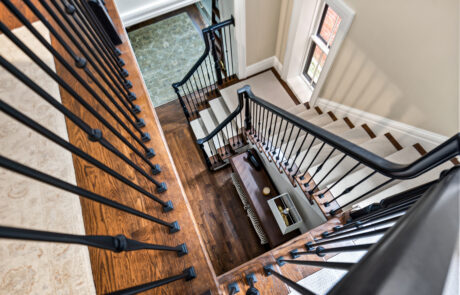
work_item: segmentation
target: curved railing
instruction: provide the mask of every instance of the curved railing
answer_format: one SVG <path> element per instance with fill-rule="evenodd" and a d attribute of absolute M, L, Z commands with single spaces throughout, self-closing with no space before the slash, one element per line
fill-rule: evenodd
<path fill-rule="evenodd" d="M 460 155 L 460 133 L 456 134 L 425 155 L 412 163 L 405 165 L 391 162 L 347 140 L 290 113 L 254 95 L 248 85 L 238 90 L 245 94 L 246 101 L 246 105 L 251 102 L 269 110 L 272 113 L 283 118 L 284 120 L 316 137 L 319 140 L 334 147 L 348 156 L 353 158 L 364 165 L 373 169 L 386 176 L 397 179 L 407 179 L 414 178 L 455 157 Z M 251 115 L 245 119 L 251 124 Z M 251 125 L 245 127 L 250 131 Z"/>
<path fill-rule="evenodd" d="M 460 133 L 455 135 L 431 151 L 409 164 L 401 164 L 392 162 L 363 148 L 358 145 L 292 114 L 254 95 L 249 86 L 245 86 L 238 90 L 239 104 L 229 117 L 220 124 L 207 136 L 197 141 L 202 147 L 204 143 L 214 144 L 221 137 L 225 143 L 219 144 L 231 148 L 231 143 L 224 140 L 232 136 L 225 135 L 225 129 L 229 126 L 243 127 L 243 123 L 239 124 L 232 123 L 240 112 L 240 121 L 244 123 L 245 136 L 241 136 L 243 140 L 247 138 L 262 152 L 289 176 L 294 186 L 299 185 L 312 203 L 314 198 L 326 216 L 332 216 L 346 209 L 372 195 L 378 193 L 393 184 L 405 180 L 416 178 L 451 160 L 460 154 Z M 221 163 L 225 160 L 226 148 L 220 150 L 214 149 L 211 153 L 212 157 Z M 359 168 L 367 168 L 368 172 L 359 179 L 351 181 L 348 177 Z"/>
<path fill-rule="evenodd" d="M 235 24 L 232 16 L 230 19 L 203 29 L 202 32 L 205 48 L 202 54 L 198 60 L 187 73 L 181 81 L 171 84 L 180 102 L 187 119 L 190 120 L 198 116 L 198 112 L 207 107 L 208 100 L 218 96 L 218 85 L 222 85 L 224 81 L 229 79 L 235 75 L 235 70 L 233 58 L 232 37 L 231 27 Z"/>

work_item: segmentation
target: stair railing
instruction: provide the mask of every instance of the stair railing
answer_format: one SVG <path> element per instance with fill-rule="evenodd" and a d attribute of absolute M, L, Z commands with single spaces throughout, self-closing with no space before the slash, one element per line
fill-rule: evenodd
<path fill-rule="evenodd" d="M 283 275 L 283 266 L 290 263 L 295 265 L 346 270 L 347 274 L 336 283 L 326 294 L 442 294 L 446 284 L 446 278 L 457 246 L 459 229 L 460 167 L 457 166 L 443 172 L 438 180 L 380 201 L 389 208 L 405 204 L 416 198 L 418 202 L 413 202 L 407 206 L 402 214 L 396 214 L 382 207 L 355 219 L 351 219 L 346 223 L 358 226 L 355 230 L 341 231 L 344 227 L 338 227 L 320 238 L 305 244 L 306 251 L 292 250 L 289 253 L 291 260 L 281 256 L 275 259 L 280 271 L 275 270 L 275 264 L 267 264 L 262 268 L 266 276 L 274 276 L 282 282 L 302 294 L 315 294 L 308 286 L 304 286 Z M 346 252 L 360 252 L 356 262 L 326 261 L 311 260 L 307 257 L 323 257 L 329 253 L 341 254 Z M 372 237 L 375 239 L 363 243 L 359 239 Z M 343 243 L 349 241 L 357 241 L 357 243 L 344 246 Z M 390 225 L 382 227 L 382 221 L 391 221 Z M 340 237 L 332 235 L 341 232 Z M 299 260 L 300 256 L 308 259 Z M 369 220 L 365 223 L 361 222 L 365 219 Z"/>
<path fill-rule="evenodd" d="M 288 112 L 254 95 L 248 85 L 238 90 L 238 94 L 243 94 L 245 101 L 245 129 L 249 139 L 263 152 L 281 168 L 285 171 L 293 184 L 299 184 L 310 198 L 315 197 L 325 214 L 331 216 L 350 208 L 355 203 L 386 188 L 389 184 L 417 177 L 454 158 L 460 154 L 460 133 L 455 135 L 434 149 L 413 162 L 405 165 L 391 162 L 345 139 Z M 342 191 L 333 196 L 331 190 L 340 183 L 345 183 L 348 175 L 357 170 L 359 166 L 368 168 L 368 172 L 361 179 L 351 183 Z M 326 186 L 321 185 L 324 180 L 333 173 L 337 174 L 334 180 Z M 347 169 L 338 173 L 341 164 L 348 161 Z M 341 156 L 334 158 L 336 162 L 329 162 L 335 154 Z M 370 190 L 364 184 L 368 183 L 372 179 Z M 341 199 L 341 206 L 336 200 Z M 316 148 L 312 148 L 316 142 Z"/>
<path fill-rule="evenodd" d="M 182 107 L 185 115 L 189 121 L 197 117 L 200 110 L 204 109 L 208 106 L 207 101 L 218 96 L 218 87 L 235 76 L 236 72 L 233 50 L 233 32 L 234 20 L 233 17 L 225 21 L 208 27 L 202 30 L 203 39 L 205 46 L 204 52 L 182 80 L 173 84 L 172 85 Z"/>
<path fill-rule="evenodd" d="M 54 81 L 67 95 L 67 102 L 61 102 L 35 80 L 30 72 L 21 69 L 21 61 L 17 62 L 9 56 L 0 55 L 0 67 L 36 94 L 37 98 L 47 102 L 80 132 L 86 136 L 79 138 L 78 143 L 94 142 L 116 160 L 122 162 L 140 176 L 140 181 L 110 167 L 105 158 L 93 156 L 69 140 L 53 132 L 51 127 L 36 121 L 27 114 L 20 111 L 21 97 L 3 97 L 0 101 L 0 112 L 69 152 L 75 157 L 85 161 L 138 193 L 141 198 L 147 198 L 160 206 L 160 214 L 172 212 L 174 208 L 171 201 L 165 200 L 161 196 L 167 189 L 166 183 L 158 180 L 161 175 L 161 167 L 151 162 L 156 153 L 149 145 L 150 135 L 142 129 L 147 124 L 140 116 L 141 108 L 135 104 L 136 94 L 131 91 L 133 84 L 128 78 L 130 74 L 124 67 L 126 62 L 121 58 L 122 53 L 113 42 L 116 31 L 101 1 L 73 0 L 41 0 L 35 1 L 25 0 L 19 5 L 10 0 L 0 0 L 7 12 L 31 34 L 31 38 L 42 45 L 55 60 L 56 69 L 52 68 L 42 56 L 38 56 L 27 40 L 21 39 L 16 31 L 12 29 L 0 19 L 0 33 L 7 38 L 42 71 L 47 78 Z M 179 257 L 188 253 L 185 243 L 174 246 L 147 243 L 127 238 L 123 235 L 109 236 L 76 235 L 4 226 L 0 226 L 0 238 L 78 244 L 119 252 L 123 251 L 150 250 L 176 252 Z M 7 157 L 0 155 L 0 167 L 84 198 L 144 219 L 168 230 L 165 234 L 172 234 L 181 230 L 177 221 L 168 221 L 154 216 L 154 212 L 147 214 L 136 208 L 123 204 L 123 199 L 118 196 L 105 196 L 65 181 Z M 195 278 L 194 268 L 190 267 L 179 275 L 146 284 L 115 292 L 115 294 L 132 294 L 151 289 L 182 278 L 188 280 Z M 30 21 L 31 17 L 38 19 L 49 32 L 54 41 L 47 40 Z M 76 111 L 69 106 L 77 104 L 82 109 Z M 93 121 L 86 122 L 87 114 L 92 115 Z M 26 17 L 23 12 L 25 7 L 31 12 Z"/>
<path fill-rule="evenodd" d="M 243 122 L 242 111 L 244 107 L 243 98 L 243 94 L 238 94 L 238 105 L 236 109 L 212 131 L 207 136 L 196 141 L 202 152 L 206 163 L 209 169 L 212 170 L 220 167 L 225 164 L 224 159 L 232 155 L 233 151 L 245 145 L 246 143 L 243 133 Z"/>

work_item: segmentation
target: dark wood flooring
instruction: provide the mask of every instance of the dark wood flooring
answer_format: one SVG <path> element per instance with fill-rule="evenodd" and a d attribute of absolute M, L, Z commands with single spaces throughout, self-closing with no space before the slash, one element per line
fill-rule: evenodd
<path fill-rule="evenodd" d="M 265 252 L 265 248 L 261 244 L 243 208 L 231 179 L 231 167 L 228 166 L 216 172 L 210 172 L 205 165 L 202 154 L 195 142 L 193 132 L 189 126 L 178 101 L 176 100 L 156 108 L 157 113 L 169 148 L 187 196 L 213 266 L 217 275 L 224 273 Z"/>

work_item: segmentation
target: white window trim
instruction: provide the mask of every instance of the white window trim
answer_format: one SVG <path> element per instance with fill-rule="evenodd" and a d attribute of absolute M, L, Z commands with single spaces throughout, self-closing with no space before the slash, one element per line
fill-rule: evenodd
<path fill-rule="evenodd" d="M 350 27 L 355 14 L 342 0 L 320 0 L 314 1 L 294 0 L 293 7 L 283 68 L 282 77 L 287 83 L 299 99 L 303 102 L 309 101 L 313 105 L 316 103 L 321 89 L 335 57 Z M 329 50 L 324 66 L 313 90 L 310 84 L 303 74 L 303 70 L 308 56 L 308 51 L 312 42 L 312 37 L 313 33 L 318 27 L 325 4 L 329 5 L 341 18 L 341 22 L 333 43 Z"/>

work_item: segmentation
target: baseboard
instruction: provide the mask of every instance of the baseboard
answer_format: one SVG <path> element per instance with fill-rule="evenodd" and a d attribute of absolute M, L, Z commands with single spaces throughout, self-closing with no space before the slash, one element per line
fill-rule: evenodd
<path fill-rule="evenodd" d="M 246 67 L 246 73 L 245 71 L 246 77 L 248 77 L 266 70 L 271 68 L 275 66 L 275 56 L 273 56 L 253 64 Z"/>
<path fill-rule="evenodd" d="M 195 3 L 200 0 L 185 0 L 181 1 L 169 0 L 161 0 L 159 1 L 145 1 L 145 5 L 143 5 L 134 9 L 123 12 L 122 5 L 118 5 L 120 16 L 122 20 L 124 26 L 127 27 L 140 23 L 147 20 L 161 15 L 181 8 Z"/>
<path fill-rule="evenodd" d="M 347 116 L 353 121 L 360 122 L 364 121 L 370 126 L 376 126 L 388 131 L 407 142 L 411 142 L 415 143 L 418 142 L 428 150 L 432 149 L 447 140 L 448 137 L 413 126 L 364 111 L 322 98 L 318 98 L 316 105 L 332 111 L 338 116 L 343 117 Z"/>
<path fill-rule="evenodd" d="M 280 78 L 283 70 L 283 65 L 275 55 L 274 58 L 274 67 L 277 72 L 280 76 Z"/>

